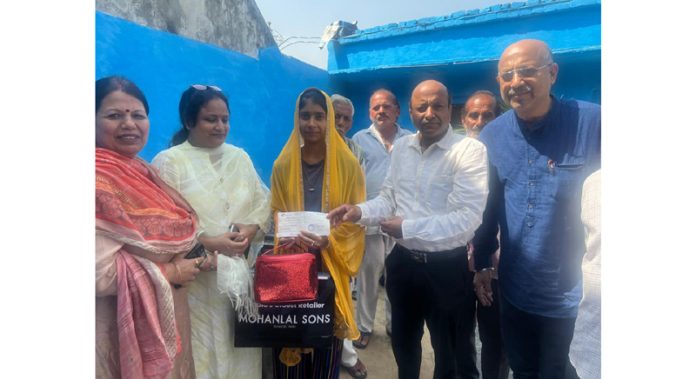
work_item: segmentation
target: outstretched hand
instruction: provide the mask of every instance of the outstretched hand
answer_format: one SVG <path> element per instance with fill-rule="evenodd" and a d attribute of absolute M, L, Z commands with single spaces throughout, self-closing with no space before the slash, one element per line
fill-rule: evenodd
<path fill-rule="evenodd" d="M 355 222 L 359 221 L 362 215 L 362 212 L 360 208 L 354 205 L 344 204 L 330 211 L 327 215 L 327 217 L 330 221 L 332 227 L 336 227 L 345 222 Z"/>

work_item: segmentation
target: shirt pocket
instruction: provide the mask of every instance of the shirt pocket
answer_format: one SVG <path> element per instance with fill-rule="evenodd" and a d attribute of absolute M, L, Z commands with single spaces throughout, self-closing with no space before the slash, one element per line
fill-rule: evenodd
<path fill-rule="evenodd" d="M 573 161 L 557 163 L 555 166 L 555 175 L 557 184 L 556 197 L 557 199 L 572 200 L 579 198 L 584 178 L 585 166 L 584 160 L 582 161 Z"/>
<path fill-rule="evenodd" d="M 451 175 L 435 175 L 431 181 L 428 191 L 425 195 L 432 210 L 443 211 L 447 211 L 448 197 L 453 189 L 453 179 Z"/>

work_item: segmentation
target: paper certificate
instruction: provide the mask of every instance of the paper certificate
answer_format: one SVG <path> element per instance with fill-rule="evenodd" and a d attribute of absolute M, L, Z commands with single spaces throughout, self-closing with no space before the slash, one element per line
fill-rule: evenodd
<path fill-rule="evenodd" d="M 279 238 L 299 236 L 301 230 L 304 230 L 320 236 L 329 236 L 330 224 L 326 213 L 316 212 L 278 212 L 277 216 L 277 227 L 276 234 Z"/>

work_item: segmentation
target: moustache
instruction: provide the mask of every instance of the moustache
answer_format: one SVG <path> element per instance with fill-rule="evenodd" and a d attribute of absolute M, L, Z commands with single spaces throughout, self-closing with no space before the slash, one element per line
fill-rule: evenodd
<path fill-rule="evenodd" d="M 531 91 L 531 87 L 526 84 L 515 88 L 511 88 L 507 91 L 508 96 L 513 96 L 523 94 Z"/>

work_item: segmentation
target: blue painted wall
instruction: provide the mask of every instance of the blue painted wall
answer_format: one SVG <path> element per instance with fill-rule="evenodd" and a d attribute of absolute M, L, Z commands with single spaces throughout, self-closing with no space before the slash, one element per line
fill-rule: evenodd
<path fill-rule="evenodd" d="M 382 86 L 393 91 L 401 103 L 402 111 L 399 120 L 401 125 L 413 130 L 408 111 L 409 94 L 418 82 L 427 79 L 441 80 L 449 89 L 455 104 L 461 104 L 474 90 L 487 89 L 495 93 L 500 92 L 495 78 L 499 56 L 509 44 L 524 38 L 545 40 L 553 51 L 560 68 L 559 77 L 552 91 L 557 96 L 601 103 L 601 3 L 596 0 L 537 0 L 523 3 L 502 4 L 486 8 L 459 12 L 445 16 L 406 21 L 359 31 L 354 35 L 338 39 L 329 44 L 329 72 L 332 89 L 352 99 L 356 105 L 355 124 L 351 134 L 370 125 L 368 110 L 369 95 Z"/>
<path fill-rule="evenodd" d="M 178 116 L 178 105 L 181 93 L 190 85 L 196 83 L 220 86 L 230 101 L 230 132 L 227 141 L 246 150 L 252 159 L 259 175 L 268 185 L 273 163 L 286 141 L 293 127 L 293 117 L 296 98 L 306 88 L 312 86 L 328 91 L 328 72 L 284 55 L 275 47 L 261 50 L 257 59 L 229 50 L 142 26 L 96 11 L 96 78 L 117 74 L 125 76 L 134 81 L 144 92 L 150 105 L 150 138 L 140 156 L 149 161 L 160 151 L 167 148 L 172 135 L 180 128 Z"/>
<path fill-rule="evenodd" d="M 96 12 L 96 77 L 119 74 L 129 77 L 143 89 L 151 106 L 151 130 L 149 142 L 140 155 L 148 161 L 167 146 L 171 137 L 179 127 L 177 110 L 180 93 L 192 83 L 211 84 L 221 87 L 229 97 L 231 112 L 229 142 L 245 149 L 251 157 L 261 178 L 268 184 L 274 160 L 291 132 L 295 99 L 303 89 L 314 85 L 330 93 L 340 93 L 352 99 L 356 107 L 354 127 L 349 136 L 370 124 L 368 111 L 369 95 L 378 88 L 385 87 L 394 91 L 401 103 L 400 125 L 413 130 L 408 111 L 409 94 L 418 82 L 430 78 L 440 80 L 449 88 L 455 104 L 460 104 L 475 90 L 486 89 L 499 93 L 495 79 L 498 56 L 508 44 L 523 38 L 540 38 L 548 42 L 560 67 L 559 78 L 552 92 L 559 97 L 582 99 L 599 103 L 601 99 L 601 17 L 599 0 L 535 0 L 455 13 L 447 16 L 407 21 L 359 31 L 357 35 L 342 38 L 329 44 L 329 73 L 284 55 L 275 47 L 260 50 L 258 60 L 239 53 L 142 26 L 100 12 Z"/>

